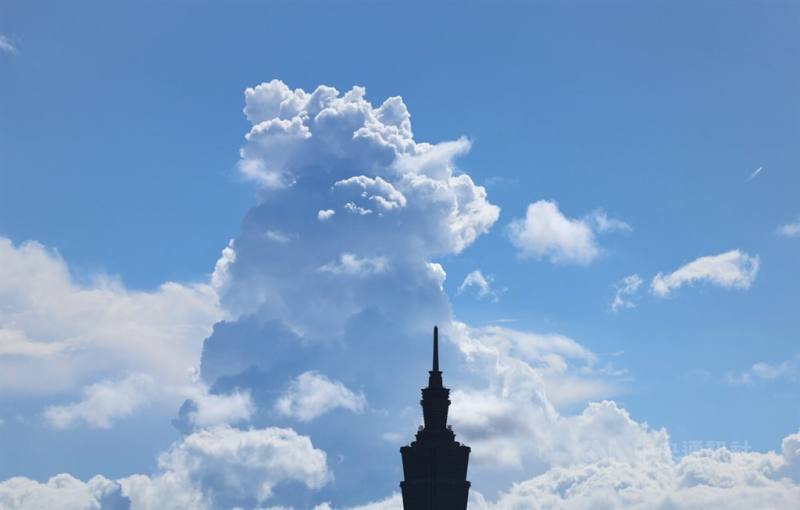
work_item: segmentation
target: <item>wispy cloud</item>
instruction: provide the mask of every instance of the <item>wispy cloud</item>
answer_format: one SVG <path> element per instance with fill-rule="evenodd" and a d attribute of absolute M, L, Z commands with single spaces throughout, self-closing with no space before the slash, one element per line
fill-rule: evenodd
<path fill-rule="evenodd" d="M 629 232 L 633 230 L 631 226 L 626 222 L 615 218 L 610 218 L 604 210 L 598 209 L 592 213 L 591 218 L 595 225 L 597 231 L 601 233 L 619 231 Z"/>
<path fill-rule="evenodd" d="M 747 385 L 755 383 L 757 381 L 796 380 L 800 377 L 800 354 L 790 359 L 779 363 L 774 364 L 763 362 L 756 363 L 749 369 L 739 373 L 730 373 L 726 374 L 725 379 L 728 383 L 736 385 Z"/>
<path fill-rule="evenodd" d="M 0 34 L 0 51 L 8 53 L 12 55 L 18 55 L 18 49 L 11 41 L 7 36 Z"/>
<path fill-rule="evenodd" d="M 790 238 L 796 237 L 800 237 L 800 216 L 796 221 L 789 223 L 783 225 L 777 228 L 777 233 L 782 236 Z"/>
<path fill-rule="evenodd" d="M 763 166 L 759 166 L 755 171 L 751 173 L 749 177 L 745 181 L 748 182 L 752 180 L 758 176 L 762 171 L 763 170 Z"/>
<path fill-rule="evenodd" d="M 284 244 L 288 243 L 291 239 L 288 235 L 284 233 L 279 230 L 267 230 L 263 235 L 269 240 L 280 244 Z"/>
<path fill-rule="evenodd" d="M 643 282 L 642 278 L 637 274 L 633 274 L 625 277 L 615 284 L 616 292 L 611 308 L 613 312 L 617 312 L 621 309 L 628 308 L 635 308 L 636 305 L 630 298 L 638 292 Z"/>
<path fill-rule="evenodd" d="M 703 281 L 717 285 L 724 288 L 737 288 L 746 289 L 751 286 L 757 275 L 760 264 L 759 256 L 751 256 L 739 250 L 733 250 L 718 255 L 701 257 L 681 267 L 675 271 L 665 275 L 660 272 L 654 277 L 651 283 L 651 289 L 654 294 L 660 297 L 666 297 L 673 291 L 687 284 Z"/>
<path fill-rule="evenodd" d="M 509 318 L 498 318 L 500 319 L 496 319 L 485 321 L 484 324 L 501 324 L 517 322 L 517 319 Z"/>
<path fill-rule="evenodd" d="M 493 287 L 494 279 L 492 275 L 484 275 L 481 271 L 476 269 L 468 274 L 458 289 L 459 294 L 471 288 L 475 288 L 475 293 L 478 299 L 489 297 L 493 302 L 497 302 L 501 293 L 505 291 L 505 289 L 498 290 Z"/>
<path fill-rule="evenodd" d="M 45 418 L 53 428 L 63 429 L 83 421 L 90 427 L 103 429 L 110 428 L 114 421 L 130 415 L 139 408 L 149 404 L 156 391 L 156 382 L 149 374 L 131 374 L 120 380 L 105 380 L 83 388 L 83 400 L 63 405 L 55 405 L 47 407 L 44 413 Z"/>
<path fill-rule="evenodd" d="M 318 272 L 328 273 L 336 275 L 365 276 L 384 273 L 388 270 L 388 260 L 384 257 L 366 257 L 362 258 L 352 253 L 344 253 L 340 255 L 339 261 L 332 261 L 325 264 L 318 268 Z"/>

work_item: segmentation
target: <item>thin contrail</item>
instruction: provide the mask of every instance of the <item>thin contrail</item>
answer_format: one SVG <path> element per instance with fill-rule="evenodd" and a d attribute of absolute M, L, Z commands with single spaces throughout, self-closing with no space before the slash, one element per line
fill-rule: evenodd
<path fill-rule="evenodd" d="M 748 182 L 755 178 L 763 169 L 763 166 L 761 166 L 753 172 L 746 180 L 746 182 Z"/>

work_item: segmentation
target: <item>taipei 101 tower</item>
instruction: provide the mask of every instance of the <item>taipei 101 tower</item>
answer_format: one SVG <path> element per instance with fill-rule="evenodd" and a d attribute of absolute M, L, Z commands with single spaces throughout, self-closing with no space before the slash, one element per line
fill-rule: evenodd
<path fill-rule="evenodd" d="M 428 386 L 422 390 L 422 404 L 425 425 L 416 433 L 416 440 L 409 445 L 401 448 L 404 476 L 401 486 L 404 510 L 466 510 L 470 483 L 466 480 L 470 448 L 455 441 L 455 435 L 447 422 L 450 389 L 443 387 L 442 373 L 439 369 L 438 336 L 438 328 L 434 326 L 432 369 L 429 373 Z"/>

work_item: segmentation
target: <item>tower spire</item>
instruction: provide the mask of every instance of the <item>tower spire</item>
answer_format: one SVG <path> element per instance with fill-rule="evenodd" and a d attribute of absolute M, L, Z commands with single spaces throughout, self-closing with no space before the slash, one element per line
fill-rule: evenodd
<path fill-rule="evenodd" d="M 438 330 L 438 326 L 434 326 L 433 337 L 433 358 L 432 369 L 429 373 L 429 381 L 428 388 L 443 388 L 442 373 L 439 369 L 439 353 Z"/>
<path fill-rule="evenodd" d="M 439 372 L 439 359 L 438 330 L 438 326 L 434 326 L 433 335 L 433 366 L 432 370 L 435 372 Z"/>

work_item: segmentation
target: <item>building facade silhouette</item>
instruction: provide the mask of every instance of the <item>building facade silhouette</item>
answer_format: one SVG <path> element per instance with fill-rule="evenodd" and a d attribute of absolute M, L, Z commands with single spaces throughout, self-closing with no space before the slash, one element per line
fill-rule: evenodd
<path fill-rule="evenodd" d="M 449 389 L 443 386 L 442 373 L 439 369 L 438 334 L 438 327 L 434 327 L 433 350 L 433 365 L 429 375 L 428 386 L 422 390 L 421 404 L 423 409 L 424 423 L 417 432 L 415 441 L 400 449 L 403 463 L 404 480 L 400 483 L 404 510 L 466 510 L 470 483 L 466 480 L 470 448 L 456 441 L 454 432 L 447 424 L 449 404 Z"/>

